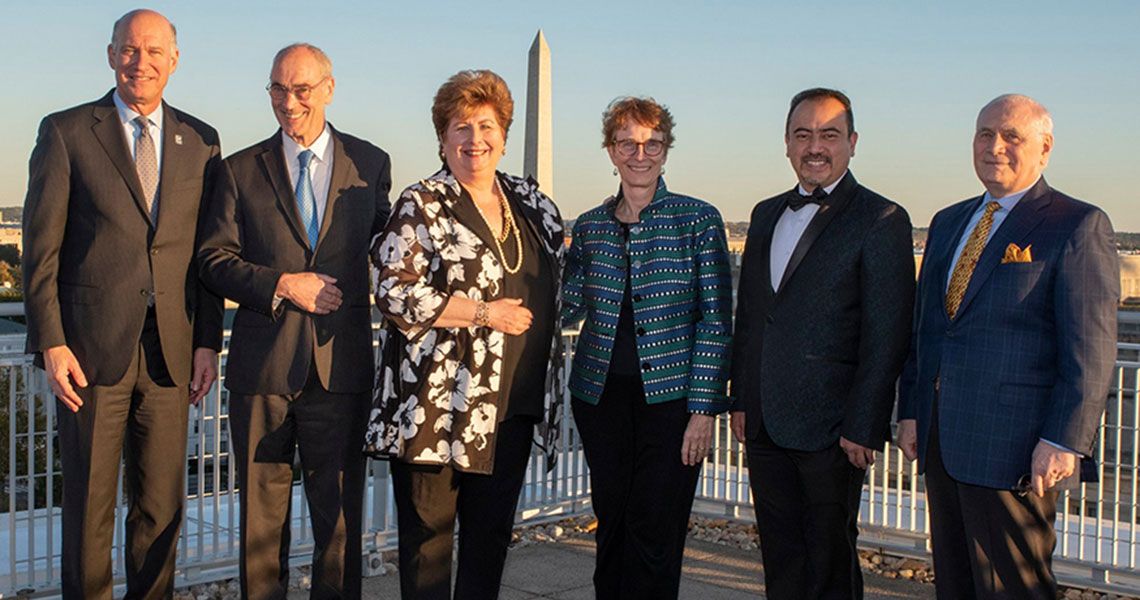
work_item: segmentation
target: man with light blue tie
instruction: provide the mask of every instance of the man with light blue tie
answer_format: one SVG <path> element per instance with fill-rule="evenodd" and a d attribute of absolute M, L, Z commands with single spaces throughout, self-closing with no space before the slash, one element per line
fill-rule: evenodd
<path fill-rule="evenodd" d="M 241 585 L 244 598 L 285 598 L 288 586 L 293 457 L 299 451 L 313 528 L 314 550 L 311 598 L 359 598 L 364 460 L 360 450 L 374 381 L 368 255 L 371 238 L 384 227 L 389 213 L 390 165 L 388 155 L 374 145 L 334 129 L 324 117 L 335 87 L 331 62 L 318 47 L 294 43 L 276 54 L 267 88 L 280 130 L 268 139 L 223 160 L 205 225 L 205 234 L 199 256 L 202 280 L 214 291 L 239 304 L 233 325 L 224 385 L 230 392 L 229 417 L 241 493 Z"/>
<path fill-rule="evenodd" d="M 900 384 L 898 436 L 903 452 L 925 472 L 938 598 L 948 599 L 985 598 L 1056 598 L 1056 583 L 1050 563 L 1056 540 L 1053 528 L 1059 488 L 1090 474 L 1094 441 L 1105 406 L 1116 354 L 1116 318 L 1119 284 L 1113 229 L 1105 212 L 1051 188 L 1042 177 L 1053 147 L 1052 120 L 1047 110 L 1031 98 L 1010 94 L 993 99 L 978 114 L 973 146 L 975 170 L 987 192 L 939 211 L 931 223 L 917 291 L 912 347 Z"/>

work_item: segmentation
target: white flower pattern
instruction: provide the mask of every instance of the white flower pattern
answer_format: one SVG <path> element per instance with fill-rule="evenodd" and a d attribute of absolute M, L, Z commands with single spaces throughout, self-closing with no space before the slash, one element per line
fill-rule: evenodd
<path fill-rule="evenodd" d="M 462 197 L 461 187 L 446 169 L 404 190 L 397 202 L 385 232 L 374 238 L 371 253 L 376 304 L 386 317 L 382 329 L 381 369 L 374 392 L 374 405 L 366 433 L 365 450 L 373 456 L 425 464 L 450 465 L 461 471 L 491 473 L 500 404 L 499 394 L 505 334 L 485 327 L 441 328 L 432 327 L 452 295 L 491 300 L 502 296 L 503 270 L 495 251 L 456 219 L 450 207 Z M 565 250 L 563 226 L 556 206 L 529 180 L 498 174 L 504 190 L 515 193 L 526 210 L 515 218 L 527 218 L 537 226 L 544 249 L 555 258 L 555 279 L 560 279 Z M 563 341 L 556 333 L 552 341 L 545 388 L 546 417 L 536 432 L 536 443 L 547 452 L 547 466 L 552 468 L 559 429 L 563 373 Z M 559 331 L 559 297 L 555 295 L 554 330 Z"/>

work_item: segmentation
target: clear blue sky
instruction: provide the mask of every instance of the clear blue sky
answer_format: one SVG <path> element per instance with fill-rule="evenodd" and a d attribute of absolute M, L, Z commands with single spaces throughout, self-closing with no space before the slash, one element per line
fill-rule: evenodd
<path fill-rule="evenodd" d="M 276 127 L 264 89 L 274 51 L 293 41 L 307 41 L 323 47 L 333 59 L 337 88 L 329 119 L 343 130 L 368 139 L 391 152 L 396 190 L 432 172 L 438 165 L 429 112 L 433 91 L 460 68 L 490 68 L 503 75 L 516 95 L 516 120 L 501 169 L 520 173 L 524 132 L 527 51 L 538 27 L 544 30 L 552 50 L 556 200 L 568 218 L 600 202 L 618 183 L 600 143 L 600 113 L 611 98 L 627 94 L 652 95 L 673 110 L 678 141 L 668 160 L 666 177 L 672 189 L 714 202 L 728 220 L 746 220 L 754 203 L 791 187 L 795 178 L 783 153 L 783 124 L 788 100 L 797 90 L 818 85 L 840 88 L 852 96 L 860 138 L 852 167 L 861 182 L 906 206 L 915 224 L 924 227 L 937 208 L 980 192 L 971 164 L 970 143 L 976 110 L 999 93 L 1020 92 L 1034 96 L 1053 111 L 1057 144 L 1046 176 L 1055 187 L 1104 207 L 1121 231 L 1140 231 L 1134 151 L 1140 141 L 1134 117 L 1140 96 L 1140 1 L 952 2 L 626 2 L 582 0 L 563 2 L 387 2 L 200 1 L 150 3 L 177 24 L 182 59 L 165 95 L 168 101 L 219 128 L 225 155 L 268 137 Z M 104 53 L 114 19 L 139 4 L 114 0 L 79 2 L 40 0 L 8 3 L 0 27 L 1 80 L 7 85 L 0 109 L 11 129 L 0 143 L 0 207 L 23 204 L 29 156 L 42 115 L 101 96 L 113 83 Z"/>

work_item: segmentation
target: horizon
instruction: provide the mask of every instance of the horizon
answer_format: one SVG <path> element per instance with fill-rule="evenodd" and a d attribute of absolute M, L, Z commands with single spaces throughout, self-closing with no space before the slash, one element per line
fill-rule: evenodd
<path fill-rule="evenodd" d="M 672 109 L 678 142 L 669 155 L 665 176 L 671 189 L 712 202 L 728 222 L 746 221 L 755 203 L 793 187 L 796 178 L 784 154 L 783 129 L 789 99 L 799 90 L 819 85 L 842 89 L 852 98 L 859 141 L 851 169 L 861 183 L 906 207 L 916 228 L 925 227 L 936 210 L 982 192 L 973 171 L 970 146 L 976 112 L 993 97 L 1006 92 L 1028 93 L 1054 114 L 1056 145 L 1045 177 L 1056 189 L 1104 208 L 1119 232 L 1140 232 L 1140 211 L 1131 206 L 1126 161 L 1136 136 L 1122 122 L 1140 89 L 1140 78 L 1126 76 L 1140 52 L 1140 39 L 1130 30 L 1140 19 L 1140 3 L 1115 0 L 1085 7 L 1051 0 L 1034 4 L 1032 14 L 975 0 L 942 7 L 890 1 L 865 7 L 830 1 L 808 7 L 738 1 L 656 4 L 650 9 L 590 1 L 553 6 L 532 2 L 490 2 L 477 8 L 449 1 L 417 6 L 332 1 L 318 8 L 296 2 L 180 3 L 169 0 L 150 4 L 177 25 L 181 58 L 164 96 L 168 102 L 218 128 L 225 156 L 270 136 L 277 129 L 264 88 L 273 54 L 287 43 L 304 40 L 322 47 L 332 59 L 338 88 L 328 117 L 338 128 L 382 147 L 393 156 L 393 200 L 402 188 L 437 170 L 436 141 L 429 114 L 432 96 L 444 79 L 462 68 L 490 68 L 504 77 L 514 93 L 515 117 L 500 170 L 522 173 L 528 48 L 541 28 L 551 49 L 555 197 L 565 219 L 573 219 L 614 192 L 617 182 L 600 140 L 600 113 L 616 95 L 650 95 Z M 19 91 L 0 100 L 14 128 L 0 144 L 0 206 L 23 206 L 28 162 L 40 120 L 47 114 L 101 97 L 114 83 L 104 54 L 113 21 L 138 4 L 118 1 L 83 3 L 57 1 L 16 4 L 0 27 L 0 45 L 9 57 L 35 56 L 31 65 L 10 60 L 7 80 Z"/>

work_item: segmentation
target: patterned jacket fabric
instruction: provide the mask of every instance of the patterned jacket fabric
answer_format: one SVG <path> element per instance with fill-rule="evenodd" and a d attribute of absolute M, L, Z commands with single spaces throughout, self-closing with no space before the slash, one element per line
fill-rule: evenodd
<path fill-rule="evenodd" d="M 647 403 L 687 399 L 689 411 L 714 414 L 728 410 L 727 387 L 732 301 L 731 277 L 723 221 L 717 209 L 704 201 L 670 192 L 661 178 L 653 199 L 641 212 L 641 222 L 630 227 L 628 250 L 620 223 L 613 217 L 618 198 L 612 195 L 603 204 L 581 215 L 575 224 L 564 277 L 562 313 L 564 327 L 585 320 L 575 352 L 568 389 L 577 398 L 595 405 L 599 400 L 609 368 L 627 274 L 632 277 L 631 286 L 638 351 Z"/>
<path fill-rule="evenodd" d="M 487 327 L 445 328 L 432 327 L 453 295 L 488 301 L 502 297 L 503 269 L 498 253 L 455 217 L 455 204 L 471 200 L 446 167 L 431 177 L 406 188 L 395 205 L 385 231 L 373 241 L 372 256 L 376 305 L 385 317 L 380 339 L 382 348 L 374 402 L 365 440 L 365 451 L 373 456 L 420 464 L 449 465 L 462 472 L 491 473 L 501 401 L 499 395 L 505 334 Z M 520 225 L 534 227 L 557 281 L 565 256 L 564 233 L 559 211 L 532 181 L 497 173 L 503 192 L 516 195 L 524 210 L 516 218 Z M 552 468 L 559 426 L 563 379 L 563 343 L 560 335 L 553 336 L 545 386 L 546 417 L 537 434 Z M 555 316 L 559 311 L 556 285 Z"/>

